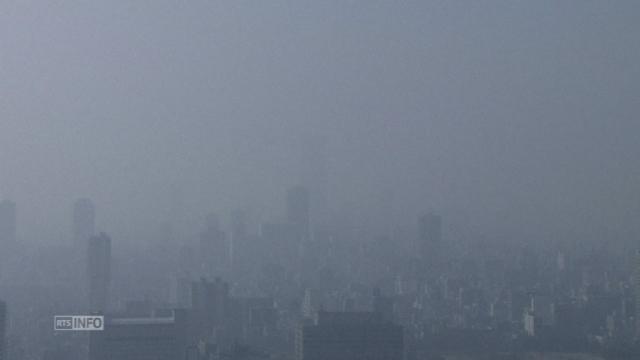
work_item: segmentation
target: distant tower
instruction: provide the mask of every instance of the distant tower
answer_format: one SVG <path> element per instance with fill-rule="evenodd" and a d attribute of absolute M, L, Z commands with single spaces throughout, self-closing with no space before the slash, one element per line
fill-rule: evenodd
<path fill-rule="evenodd" d="M 76 251 L 81 252 L 86 251 L 88 241 L 95 233 L 95 208 L 93 202 L 89 199 L 83 198 L 78 200 L 74 203 L 73 214 L 73 245 Z"/>
<path fill-rule="evenodd" d="M 0 201 L 0 254 L 4 253 L 14 246 L 16 242 L 16 228 L 17 230 L 16 221 L 16 205 L 14 202 L 7 200 Z"/>
<path fill-rule="evenodd" d="M 107 309 L 111 276 L 111 238 L 103 232 L 98 235 L 93 236 L 89 239 L 88 254 L 88 266 L 87 270 L 88 276 L 88 282 L 89 312 L 99 312 L 104 313 Z"/>
<path fill-rule="evenodd" d="M 302 240 L 308 239 L 310 230 L 310 198 L 309 191 L 304 187 L 300 186 L 296 186 L 288 189 L 286 196 L 286 209 L 287 221 L 295 227 L 296 231 Z"/>

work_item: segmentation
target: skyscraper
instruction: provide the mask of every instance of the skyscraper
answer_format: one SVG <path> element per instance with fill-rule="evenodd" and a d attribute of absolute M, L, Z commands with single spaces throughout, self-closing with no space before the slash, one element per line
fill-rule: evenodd
<path fill-rule="evenodd" d="M 88 280 L 89 311 L 94 312 L 99 312 L 103 313 L 107 310 L 109 291 L 111 279 L 111 238 L 103 232 L 98 235 L 93 236 L 89 239 L 87 268 Z"/>
<path fill-rule="evenodd" d="M 77 252 L 82 252 L 86 251 L 87 243 L 92 236 L 95 235 L 95 208 L 93 202 L 89 199 L 85 198 L 81 198 L 74 203 L 73 214 L 73 245 Z"/>
<path fill-rule="evenodd" d="M 16 224 L 16 205 L 14 202 L 7 200 L 0 201 L 0 254 L 6 253 L 11 247 L 15 246 L 16 240 L 17 225 Z"/>
<path fill-rule="evenodd" d="M 295 227 L 296 231 L 302 240 L 309 238 L 310 226 L 310 198 L 309 191 L 304 187 L 298 185 L 287 190 L 286 199 L 286 211 L 287 221 Z"/>

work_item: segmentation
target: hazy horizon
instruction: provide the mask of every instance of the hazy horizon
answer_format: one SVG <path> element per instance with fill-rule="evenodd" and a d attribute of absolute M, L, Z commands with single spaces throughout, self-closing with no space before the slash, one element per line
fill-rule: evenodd
<path fill-rule="evenodd" d="M 640 29 L 637 1 L 572 1 L 412 2 L 358 1 L 182 2 L 152 0 L 129 3 L 6 1 L 0 4 L 0 196 L 18 203 L 19 238 L 30 243 L 59 243 L 70 238 L 71 207 L 75 198 L 88 197 L 96 203 L 98 228 L 112 234 L 115 244 L 148 239 L 170 215 L 174 194 L 179 192 L 188 230 L 195 234 L 207 212 L 217 211 L 226 223 L 230 209 L 247 208 L 255 222 L 268 222 L 282 216 L 285 189 L 298 183 L 309 187 L 314 197 L 326 194 L 326 208 L 337 215 L 352 212 L 356 222 L 381 226 L 379 219 L 410 227 L 421 212 L 435 210 L 463 236 L 472 232 L 534 240 L 559 238 L 632 240 L 640 235 L 637 218 L 640 213 L 640 123 L 639 119 Z"/>

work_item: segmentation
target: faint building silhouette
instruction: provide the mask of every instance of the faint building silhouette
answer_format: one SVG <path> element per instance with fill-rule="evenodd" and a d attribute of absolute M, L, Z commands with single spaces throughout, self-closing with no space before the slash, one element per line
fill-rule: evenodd
<path fill-rule="evenodd" d="M 206 220 L 205 229 L 200 235 L 200 246 L 199 250 L 200 274 L 205 277 L 212 278 L 224 276 L 228 275 L 230 262 L 230 249 L 226 234 L 220 227 L 218 215 L 214 214 L 209 214 Z"/>
<path fill-rule="evenodd" d="M 397 360 L 403 359 L 404 353 L 403 331 L 402 327 L 383 320 L 380 314 L 375 312 L 319 312 L 317 324 L 302 326 L 296 336 L 296 360 L 341 360 L 364 359 Z"/>
<path fill-rule="evenodd" d="M 224 329 L 226 324 L 226 317 L 229 311 L 229 303 L 230 305 L 229 294 L 230 288 L 228 283 L 223 281 L 219 277 L 212 281 L 208 281 L 204 279 L 192 283 L 191 307 L 194 315 L 194 321 L 193 325 L 198 335 L 204 339 L 212 339 Z"/>
<path fill-rule="evenodd" d="M 82 253 L 86 250 L 88 241 L 95 233 L 95 208 L 93 202 L 89 199 L 85 198 L 81 198 L 74 203 L 73 210 L 73 246 L 77 252 Z"/>
<path fill-rule="evenodd" d="M 103 313 L 107 310 L 109 298 L 109 291 L 111 280 L 111 238 L 103 232 L 98 235 L 93 236 L 89 239 L 87 268 L 88 286 L 89 311 L 94 312 Z"/>
<path fill-rule="evenodd" d="M 394 305 L 392 297 L 383 296 L 382 291 L 378 288 L 373 288 L 373 310 L 381 316 L 384 321 L 393 322 L 394 320 Z"/>

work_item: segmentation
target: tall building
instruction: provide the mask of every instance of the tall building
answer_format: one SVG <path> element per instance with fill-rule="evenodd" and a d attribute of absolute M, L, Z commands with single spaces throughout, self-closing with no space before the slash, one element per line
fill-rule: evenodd
<path fill-rule="evenodd" d="M 229 294 L 230 288 L 228 283 L 217 278 L 213 281 L 208 281 L 204 279 L 192 283 L 191 294 L 192 309 L 195 315 L 193 324 L 200 334 L 207 336 L 211 335 L 219 329 L 224 328 L 226 318 L 224 317 L 228 314 L 230 305 Z"/>
<path fill-rule="evenodd" d="M 14 202 L 7 200 L 0 201 L 0 254 L 5 253 L 15 245 L 17 228 L 16 221 L 17 218 L 16 213 L 16 205 Z"/>
<path fill-rule="evenodd" d="M 296 360 L 341 360 L 364 359 L 395 360 L 403 360 L 404 352 L 403 331 L 402 327 L 383 320 L 380 314 L 375 312 L 319 312 L 316 325 L 303 325 L 296 336 Z"/>
<path fill-rule="evenodd" d="M 298 185 L 287 190 L 286 199 L 286 214 L 288 223 L 294 226 L 301 240 L 305 240 L 308 239 L 310 231 L 310 198 L 309 191 L 304 187 Z"/>
<path fill-rule="evenodd" d="M 0 360 L 6 360 L 7 344 L 6 338 L 7 316 L 7 308 L 6 303 L 0 300 Z"/>
<path fill-rule="evenodd" d="M 89 199 L 83 198 L 78 200 L 74 203 L 73 212 L 73 245 L 77 252 L 82 253 L 86 250 L 89 239 L 95 235 L 95 208 L 93 202 Z"/>
<path fill-rule="evenodd" d="M 111 238 L 103 232 L 98 235 L 93 236 L 89 239 L 87 268 L 88 284 L 89 311 L 93 313 L 97 312 L 104 313 L 107 309 L 109 297 L 109 291 L 111 280 Z"/>

